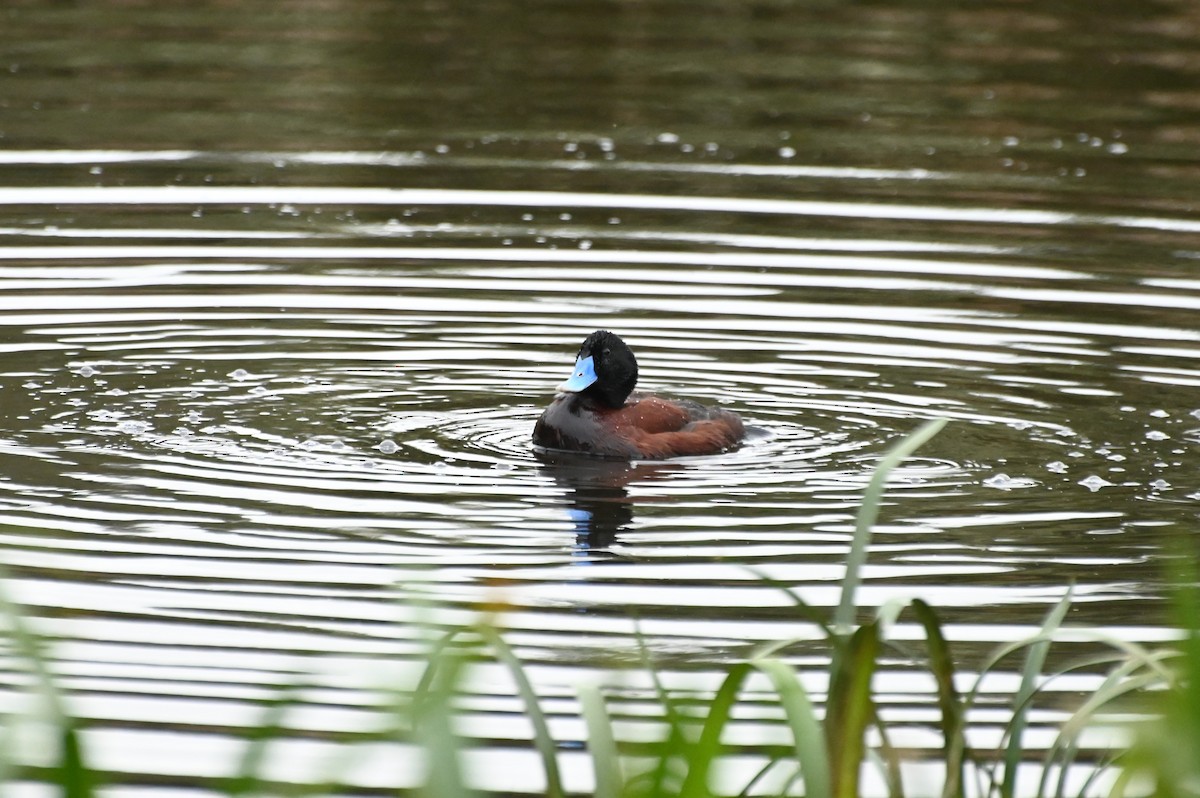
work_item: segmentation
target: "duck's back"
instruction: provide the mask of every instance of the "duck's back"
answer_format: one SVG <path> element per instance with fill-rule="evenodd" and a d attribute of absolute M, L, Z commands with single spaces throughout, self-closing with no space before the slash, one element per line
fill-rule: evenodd
<path fill-rule="evenodd" d="M 557 396 L 538 421 L 532 434 L 535 445 L 614 457 L 661 459 L 678 456 L 712 454 L 734 448 L 744 435 L 744 426 L 738 414 L 719 408 L 710 408 L 694 402 L 667 399 L 653 395 L 635 394 L 620 408 L 607 408 L 574 393 Z"/>

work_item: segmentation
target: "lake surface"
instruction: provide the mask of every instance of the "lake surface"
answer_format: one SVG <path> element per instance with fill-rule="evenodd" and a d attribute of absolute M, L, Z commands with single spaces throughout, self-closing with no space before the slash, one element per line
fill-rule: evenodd
<path fill-rule="evenodd" d="M 895 475 L 870 556 L 862 607 L 920 595 L 940 610 L 967 666 L 996 643 L 1025 637 L 1074 584 L 1072 623 L 1143 643 L 1171 637 L 1161 624 L 1167 554 L 1194 534 L 1200 488 L 1200 276 L 1200 90 L 1200 11 L 1190 2 L 1071 4 L 888 2 L 413 3 L 301 1 L 279 5 L 15 3 L 0 13 L 0 343 L 4 423 L 0 441 L 0 557 L 9 587 L 48 637 L 95 761 L 121 793 L 209 788 L 236 766 L 241 731 L 260 722 L 265 699 L 303 673 L 314 681 L 274 753 L 285 779 L 319 784 L 321 763 L 379 722 L 380 688 L 410 678 L 433 625 L 468 621 L 489 601 L 508 605 L 502 623 L 549 704 L 572 790 L 589 788 L 573 687 L 599 679 L 636 709 L 644 678 L 619 667 L 637 660 L 639 632 L 675 686 L 710 690 L 718 667 L 765 641 L 812 633 L 749 565 L 821 608 L 836 605 L 857 502 L 881 453 L 929 417 L 952 423 Z M 565 462 L 533 452 L 529 435 L 586 333 L 617 330 L 638 353 L 644 388 L 730 407 L 754 426 L 746 445 L 728 454 L 658 463 Z M 483 667 L 464 702 L 475 778 L 493 790 L 536 793 L 542 788 L 519 705 L 502 673 Z M 887 674 L 886 712 L 907 748 L 937 752 L 931 686 L 900 664 Z M 353 782 L 365 790 L 419 782 L 411 750 L 365 745 Z M 748 773 L 771 724 L 750 717 L 741 726 Z M 18 666 L 6 658 L 3 706 L 25 706 Z M 1001 717 L 974 717 L 978 744 L 995 745 Z M 936 792 L 936 777 L 914 765 L 910 792 Z M 1035 715 L 1044 745 L 1064 714 Z M 1063 682 L 1064 707 L 1091 686 Z"/>

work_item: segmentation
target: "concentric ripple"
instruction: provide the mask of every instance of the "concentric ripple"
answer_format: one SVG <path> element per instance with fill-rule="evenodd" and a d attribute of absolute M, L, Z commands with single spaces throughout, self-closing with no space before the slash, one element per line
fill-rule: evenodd
<path fill-rule="evenodd" d="M 331 682 L 419 654 L 422 623 L 460 623 L 498 602 L 525 657 L 574 671 L 649 649 L 669 661 L 706 662 L 797 631 L 781 614 L 793 599 L 760 582 L 764 572 L 817 608 L 836 604 L 860 496 L 887 447 L 931 417 L 951 418 L 948 429 L 893 474 L 860 597 L 868 607 L 919 594 L 971 619 L 985 606 L 1000 625 L 971 635 L 995 640 L 1036 619 L 1074 581 L 1080 617 L 1128 618 L 1131 638 L 1157 634 L 1138 625 L 1155 578 L 1148 552 L 1200 491 L 1191 459 L 1196 430 L 1192 283 L 1156 279 L 1133 294 L 1074 263 L 1032 257 L 1061 226 L 1083 226 L 1112 237 L 1142 226 L 1127 218 L 935 207 L 701 196 L 230 187 L 0 192 L 0 206 L 37 210 L 37 230 L 13 223 L 0 267 L 0 310 L 10 391 L 0 514 L 22 601 L 54 619 L 50 630 L 94 661 L 174 667 L 186 645 L 189 672 L 172 671 L 181 693 L 216 693 L 230 662 L 264 683 L 292 665 L 281 652 L 320 652 Z M 585 334 L 600 327 L 618 330 L 638 353 L 642 389 L 728 407 L 744 416 L 751 432 L 741 447 L 721 455 L 629 463 L 535 450 L 530 432 Z M 145 721 L 157 730 L 210 723 L 170 698 Z M 89 722 L 107 732 L 125 712 L 96 708 Z M 825 226 L 857 217 L 861 227 L 833 238 Z M 1183 233 L 1187 220 L 1154 219 L 1155 229 Z M 137 691 L 142 679 L 130 675 L 108 689 Z"/>

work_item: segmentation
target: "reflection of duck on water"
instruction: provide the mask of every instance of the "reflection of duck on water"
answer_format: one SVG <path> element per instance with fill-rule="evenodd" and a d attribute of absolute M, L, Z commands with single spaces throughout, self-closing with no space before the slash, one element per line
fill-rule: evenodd
<path fill-rule="evenodd" d="M 581 456 L 573 453 L 542 451 L 537 454 L 543 465 L 543 471 L 565 490 L 576 532 L 575 548 L 578 554 L 589 554 L 612 547 L 621 533 L 632 527 L 634 506 L 626 488 L 634 480 L 643 480 L 675 471 L 679 466 L 662 463 L 646 463 L 634 464 L 626 461 Z"/>
<path fill-rule="evenodd" d="M 638 376 L 637 362 L 631 350 L 618 336 L 601 329 L 589 335 L 582 344 L 572 376 L 558 387 L 559 394 L 540 417 L 533 431 L 533 443 L 543 447 L 619 458 L 662 459 L 679 456 L 715 454 L 735 447 L 744 438 L 745 430 L 739 415 L 720 408 L 711 408 L 694 402 L 669 399 L 653 395 L 633 392 Z"/>

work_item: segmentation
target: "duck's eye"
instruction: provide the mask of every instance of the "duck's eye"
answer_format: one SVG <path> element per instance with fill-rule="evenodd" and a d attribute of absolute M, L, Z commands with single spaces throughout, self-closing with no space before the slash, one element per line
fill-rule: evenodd
<path fill-rule="evenodd" d="M 611 353 L 611 348 L 605 348 L 602 353 L 602 354 L 607 355 Z"/>

